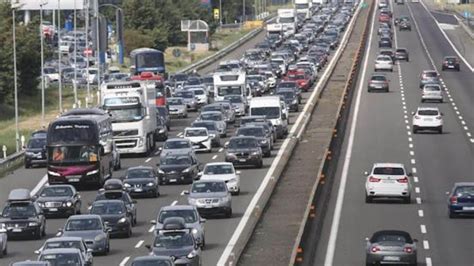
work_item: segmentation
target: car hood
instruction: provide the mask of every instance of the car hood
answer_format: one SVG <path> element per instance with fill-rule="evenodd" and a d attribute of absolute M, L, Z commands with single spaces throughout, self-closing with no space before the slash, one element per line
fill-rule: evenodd
<path fill-rule="evenodd" d="M 63 196 L 65 197 L 40 197 L 35 201 L 38 202 L 63 202 L 69 200 L 71 200 L 71 197 L 67 196 Z"/>
<path fill-rule="evenodd" d="M 172 105 L 168 107 L 172 110 L 176 109 L 177 110 L 181 110 L 187 108 L 183 105 Z"/>
<path fill-rule="evenodd" d="M 32 152 L 36 153 L 40 152 L 44 152 L 45 150 L 41 148 L 28 148 L 24 151 L 27 152 Z"/>
<path fill-rule="evenodd" d="M 152 251 L 153 255 L 158 256 L 173 256 L 178 258 L 180 257 L 184 257 L 186 256 L 194 250 L 194 249 L 191 245 L 190 247 L 186 247 L 168 248 L 161 248 L 153 247 Z"/>
<path fill-rule="evenodd" d="M 133 178 L 131 179 L 126 179 L 122 182 L 127 183 L 132 185 L 135 184 L 145 184 L 150 182 L 154 182 L 156 180 L 153 178 Z"/>
<path fill-rule="evenodd" d="M 189 196 L 189 198 L 199 199 L 200 198 L 220 198 L 225 197 L 227 196 L 227 192 L 219 192 L 201 193 L 195 193 L 191 192 Z"/>
<path fill-rule="evenodd" d="M 106 234 L 101 230 L 89 230 L 87 231 L 64 231 L 64 234 L 63 232 L 62 236 L 73 237 L 81 237 L 85 240 L 94 240 L 96 236 L 103 234 Z"/>
<path fill-rule="evenodd" d="M 205 141 L 209 139 L 209 137 L 207 136 L 199 136 L 195 137 L 185 137 L 185 138 L 190 140 L 193 143 L 197 143 Z"/>
<path fill-rule="evenodd" d="M 231 179 L 236 178 L 236 175 L 234 174 L 221 174 L 205 175 L 206 174 L 202 175 L 201 180 L 220 180 L 227 181 Z"/>
<path fill-rule="evenodd" d="M 249 152 L 249 153 L 253 152 L 258 151 L 258 149 L 252 148 L 251 149 L 247 148 L 234 148 L 236 149 L 232 148 L 228 148 L 227 151 L 227 153 L 234 153 Z"/>
<path fill-rule="evenodd" d="M 164 156 L 173 155 L 188 154 L 193 151 L 192 150 L 191 148 L 187 148 L 185 149 L 166 149 L 161 152 L 161 156 L 164 157 Z"/>
<path fill-rule="evenodd" d="M 125 214 L 101 214 L 102 220 L 105 222 L 109 222 L 111 224 L 116 224 L 121 218 L 125 217 Z"/>
<path fill-rule="evenodd" d="M 189 168 L 192 165 L 162 165 L 161 164 L 160 169 L 166 173 L 173 171 L 180 172 L 184 170 L 185 169 Z"/>

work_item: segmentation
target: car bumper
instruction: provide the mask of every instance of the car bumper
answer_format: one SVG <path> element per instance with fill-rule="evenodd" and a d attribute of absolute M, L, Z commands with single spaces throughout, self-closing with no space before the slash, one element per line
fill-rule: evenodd
<path fill-rule="evenodd" d="M 30 226 L 22 228 L 7 228 L 7 236 L 12 238 L 19 237 L 35 237 L 39 236 L 37 235 L 40 230 L 40 225 L 36 226 Z"/>
<path fill-rule="evenodd" d="M 177 173 L 175 174 L 160 174 L 159 179 L 161 183 L 166 184 L 176 183 L 178 184 L 185 183 L 189 183 L 193 181 L 194 180 L 192 176 L 188 174 Z"/>
<path fill-rule="evenodd" d="M 399 264 L 406 265 L 415 265 L 417 261 L 416 256 L 416 254 L 411 254 L 409 255 L 396 253 L 392 254 L 388 253 L 386 254 L 368 254 L 366 257 L 366 262 L 369 266 L 370 264 L 377 265 L 382 264 L 401 265 Z"/>
<path fill-rule="evenodd" d="M 200 215 L 203 216 L 210 216 L 227 214 L 231 209 L 231 207 L 229 206 L 221 206 L 219 207 L 212 207 L 208 208 L 204 207 L 197 207 L 197 209 Z"/>
<path fill-rule="evenodd" d="M 230 156 L 226 156 L 225 160 L 226 162 L 230 162 L 235 165 L 258 165 L 261 163 L 262 159 L 261 157 L 256 157 L 258 156 L 252 157 L 240 157 Z"/>
<path fill-rule="evenodd" d="M 45 165 L 47 164 L 47 160 L 45 159 L 40 159 L 32 157 L 25 157 L 25 164 L 36 165 Z"/>
<path fill-rule="evenodd" d="M 42 210 L 45 215 L 46 216 L 50 217 L 55 216 L 74 215 L 76 211 L 74 206 L 70 207 L 56 207 L 58 208 L 50 207 L 42 207 Z"/>
<path fill-rule="evenodd" d="M 462 203 L 460 204 L 452 205 L 448 205 L 449 211 L 453 213 L 460 214 L 465 214 L 474 215 L 474 203 Z"/>
<path fill-rule="evenodd" d="M 153 195 L 157 192 L 157 188 L 155 186 L 151 187 L 145 186 L 143 186 L 139 188 L 126 188 L 126 191 L 133 197 L 140 196 Z"/>
<path fill-rule="evenodd" d="M 393 65 L 386 65 L 376 64 L 375 67 L 376 70 L 385 70 L 392 71 L 393 69 Z"/>
<path fill-rule="evenodd" d="M 110 236 L 116 236 L 126 234 L 128 233 L 130 226 L 129 222 L 124 222 L 126 223 L 119 223 L 111 225 L 108 226 L 111 228 Z"/>
<path fill-rule="evenodd" d="M 425 100 L 437 100 L 435 101 L 443 100 L 443 96 L 441 95 L 422 95 L 422 99 Z"/>
<path fill-rule="evenodd" d="M 368 89 L 371 90 L 382 90 L 384 91 L 389 89 L 389 86 L 385 85 L 381 85 L 369 84 Z"/>
<path fill-rule="evenodd" d="M 169 113 L 170 117 L 183 117 L 185 114 L 185 112 L 183 111 L 172 112 L 170 111 Z"/>
<path fill-rule="evenodd" d="M 408 187 L 379 187 L 370 187 L 366 188 L 366 194 L 367 196 L 376 197 L 381 197 L 385 198 L 394 197 L 410 197 L 410 192 Z"/>
<path fill-rule="evenodd" d="M 92 249 L 92 253 L 94 254 L 107 252 L 106 251 L 107 241 L 105 240 L 100 241 L 86 240 L 86 245 L 88 249 Z"/>

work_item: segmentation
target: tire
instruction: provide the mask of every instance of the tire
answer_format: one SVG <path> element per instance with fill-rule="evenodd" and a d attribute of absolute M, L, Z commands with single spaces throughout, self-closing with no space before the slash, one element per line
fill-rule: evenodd
<path fill-rule="evenodd" d="M 25 161 L 25 168 L 27 169 L 31 168 L 32 165 L 30 163 L 26 163 Z"/>
<path fill-rule="evenodd" d="M 266 157 L 270 157 L 271 155 L 271 151 L 270 150 L 263 155 Z"/>
<path fill-rule="evenodd" d="M 132 235 L 132 229 L 130 225 L 129 229 L 125 235 L 126 238 L 130 238 Z"/>
<path fill-rule="evenodd" d="M 442 98 L 441 100 L 440 98 L 439 103 L 443 103 L 444 102 Z"/>
<path fill-rule="evenodd" d="M 372 196 L 365 195 L 365 203 L 372 203 L 373 201 L 373 200 Z"/>
<path fill-rule="evenodd" d="M 2 253 L 4 254 L 2 255 L 6 256 L 8 253 L 8 246 L 6 243 L 5 248 Z"/>
<path fill-rule="evenodd" d="M 160 194 L 158 191 L 158 189 L 156 189 L 153 194 L 153 198 L 158 198 Z"/>
<path fill-rule="evenodd" d="M 409 196 L 403 199 L 403 203 L 408 204 L 412 203 L 411 202 L 411 196 Z"/>
<path fill-rule="evenodd" d="M 226 213 L 226 215 L 225 213 L 226 218 L 231 218 L 232 216 L 232 209 L 229 209 Z"/>
<path fill-rule="evenodd" d="M 415 134 L 417 134 L 418 130 L 415 126 L 412 128 L 412 133 Z"/>
<path fill-rule="evenodd" d="M 457 214 L 449 210 L 448 213 L 449 218 L 453 219 L 451 218 L 457 218 Z"/>
<path fill-rule="evenodd" d="M 261 168 L 263 167 L 263 160 L 262 160 L 255 166 L 260 169 Z"/>
<path fill-rule="evenodd" d="M 240 194 L 240 186 L 239 189 L 235 192 L 231 194 L 236 196 Z"/>
<path fill-rule="evenodd" d="M 389 88 L 388 87 L 385 91 L 387 94 L 389 92 Z"/>
<path fill-rule="evenodd" d="M 75 214 L 81 214 L 81 210 L 79 205 L 78 207 L 76 203 L 75 210 Z"/>
<path fill-rule="evenodd" d="M 421 103 L 424 103 L 426 101 L 423 99 L 421 99 Z"/>
<path fill-rule="evenodd" d="M 42 229 L 40 228 L 39 227 L 35 233 L 35 239 L 39 240 L 42 239 L 43 233 Z"/>
<path fill-rule="evenodd" d="M 443 129 L 441 128 L 439 128 L 438 131 L 439 134 L 443 134 Z"/>
<path fill-rule="evenodd" d="M 367 91 L 370 93 L 372 92 L 372 91 L 369 87 Z"/>

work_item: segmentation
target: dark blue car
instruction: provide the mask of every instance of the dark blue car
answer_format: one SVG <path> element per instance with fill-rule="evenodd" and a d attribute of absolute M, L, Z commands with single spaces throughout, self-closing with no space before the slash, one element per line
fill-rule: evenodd
<path fill-rule="evenodd" d="M 460 183 L 455 183 L 453 188 L 449 195 L 448 202 L 449 217 L 454 218 L 460 215 L 465 214 L 469 215 L 474 215 L 474 182 L 458 182 Z"/>

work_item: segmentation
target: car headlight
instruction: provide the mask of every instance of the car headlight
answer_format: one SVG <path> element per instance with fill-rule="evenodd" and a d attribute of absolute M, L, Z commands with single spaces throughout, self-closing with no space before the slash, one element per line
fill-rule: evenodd
<path fill-rule="evenodd" d="M 105 239 L 105 236 L 102 234 L 97 235 L 94 239 L 94 241 L 101 241 Z"/>
<path fill-rule="evenodd" d="M 72 206 L 72 202 L 68 201 L 62 204 L 64 205 L 62 206 L 66 205 L 64 206 L 71 207 Z"/>
<path fill-rule="evenodd" d="M 198 255 L 197 251 L 194 250 L 188 254 L 187 257 L 188 259 L 192 259 Z"/>
<path fill-rule="evenodd" d="M 297 100 L 295 98 L 292 102 L 292 104 L 297 104 Z"/>
<path fill-rule="evenodd" d="M 229 157 L 235 157 L 237 156 L 233 153 L 227 153 L 226 156 Z"/>
<path fill-rule="evenodd" d="M 95 170 L 87 172 L 87 176 L 97 174 L 99 171 L 99 169 L 95 169 Z"/>
<path fill-rule="evenodd" d="M 223 202 L 227 202 L 231 200 L 230 196 L 224 196 L 226 197 L 222 197 L 220 200 Z"/>
<path fill-rule="evenodd" d="M 165 172 L 163 170 L 159 169 L 158 170 L 159 174 L 165 174 Z"/>
<path fill-rule="evenodd" d="M 214 138 L 216 137 L 216 134 L 209 134 L 209 137 Z"/>
<path fill-rule="evenodd" d="M 232 178 L 227 181 L 229 183 L 236 183 L 237 182 L 237 178 Z"/>
<path fill-rule="evenodd" d="M 43 207 L 45 206 L 45 203 L 43 202 L 37 202 L 38 206 Z M 0 226 L 1 228 L 1 223 Z"/>
<path fill-rule="evenodd" d="M 266 139 L 262 139 L 264 140 L 261 140 L 261 144 L 267 144 L 268 141 Z"/>
<path fill-rule="evenodd" d="M 131 185 L 127 183 L 124 183 L 124 187 L 129 188 L 131 187 Z"/>
<path fill-rule="evenodd" d="M 32 152 L 25 152 L 25 155 L 32 156 L 35 154 Z"/>
<path fill-rule="evenodd" d="M 117 223 L 124 223 L 128 220 L 124 217 L 123 217 L 117 221 L 119 222 Z"/>
<path fill-rule="evenodd" d="M 50 171 L 48 171 L 48 174 L 54 176 L 60 176 L 60 174 L 56 172 Z"/>
<path fill-rule="evenodd" d="M 30 222 L 29 221 L 28 226 L 32 227 L 37 226 L 40 224 L 37 222 Z"/>
<path fill-rule="evenodd" d="M 191 168 L 187 168 L 183 170 L 182 169 L 182 173 L 186 173 L 190 172 Z"/>
<path fill-rule="evenodd" d="M 153 182 L 151 182 L 147 183 L 146 187 L 147 186 L 151 187 L 155 185 Z"/>
<path fill-rule="evenodd" d="M 255 151 L 250 154 L 255 156 L 260 154 L 259 153 L 258 151 L 257 151 Z"/>
<path fill-rule="evenodd" d="M 198 230 L 195 228 L 194 227 L 191 231 L 192 234 L 196 236 L 198 235 Z"/>
<path fill-rule="evenodd" d="M 165 131 L 165 129 L 163 128 L 159 130 L 159 133 L 164 133 Z"/>
<path fill-rule="evenodd" d="M 195 205 L 197 203 L 197 199 L 193 198 L 188 198 L 188 203 L 191 205 Z"/>

